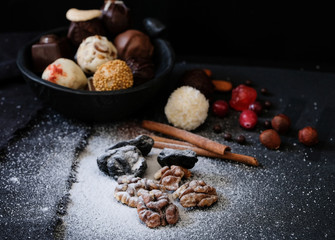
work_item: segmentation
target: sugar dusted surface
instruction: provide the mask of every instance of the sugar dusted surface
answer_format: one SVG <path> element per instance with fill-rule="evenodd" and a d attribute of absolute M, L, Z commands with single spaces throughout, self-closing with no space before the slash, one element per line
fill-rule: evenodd
<path fill-rule="evenodd" d="M 150 229 L 140 222 L 135 209 L 130 208 L 115 201 L 113 193 L 116 182 L 98 170 L 95 160 L 106 148 L 119 141 L 132 138 L 147 132 L 139 127 L 139 119 L 132 119 L 127 122 L 112 122 L 107 125 L 98 125 L 94 124 L 87 129 L 85 125 L 78 124 L 49 111 L 43 113 L 43 117 L 33 122 L 32 127 L 20 132 L 20 137 L 9 144 L 7 152 L 1 152 L 0 160 L 0 239 L 53 239 L 55 230 L 59 239 L 276 239 L 335 239 L 335 173 L 334 154 L 335 116 L 332 101 L 333 97 L 328 93 L 334 79 L 333 75 L 285 71 L 270 69 L 193 65 L 180 63 L 176 65 L 172 79 L 178 79 L 175 74 L 181 73 L 186 67 L 193 68 L 203 67 L 212 69 L 214 76 L 229 80 L 236 84 L 248 78 L 255 82 L 258 89 L 265 87 L 274 93 L 261 99 L 271 99 L 274 108 L 265 111 L 259 119 L 260 124 L 252 131 L 244 131 L 238 124 L 238 113 L 232 112 L 225 119 L 219 119 L 209 115 L 205 123 L 194 132 L 230 146 L 233 152 L 255 156 L 263 166 L 256 168 L 221 160 L 200 157 L 198 162 L 192 170 L 194 174 L 193 179 L 202 179 L 216 188 L 219 195 L 219 202 L 207 209 L 184 209 L 177 203 L 180 213 L 180 220 L 176 225 Z M 262 122 L 277 113 L 287 113 L 291 118 L 293 125 L 291 131 L 281 139 L 283 143 L 279 151 L 270 151 L 260 144 L 258 138 Z M 306 125 L 316 126 L 320 131 L 320 142 L 315 148 L 309 148 L 300 144 L 296 137 L 297 130 Z M 239 145 L 234 141 L 226 142 L 221 134 L 214 134 L 211 127 L 218 123 L 222 124 L 224 132 L 228 131 L 235 137 L 243 133 L 248 142 L 244 145 Z M 154 149 L 147 158 L 149 167 L 146 172 L 146 177 L 152 177 L 159 167 L 155 159 L 160 150 Z M 148 113 L 144 113 L 140 118 L 166 123 L 162 107 Z M 65 215 L 59 216 L 59 201 L 68 195 L 70 201 L 65 203 Z M 92 129 L 93 133 L 82 151 L 75 151 L 79 144 Z M 308 87 L 301 88 L 301 84 L 308 82 Z M 69 184 L 74 178 L 76 183 Z M 58 228 L 54 228 L 56 221 Z"/>
<path fill-rule="evenodd" d="M 173 202 L 178 206 L 180 214 L 180 221 L 174 226 L 168 226 L 151 229 L 139 220 L 136 210 L 120 203 L 115 200 L 113 195 L 116 182 L 98 169 L 96 159 L 106 148 L 119 141 L 130 139 L 147 132 L 133 123 L 117 123 L 113 127 L 107 126 L 99 126 L 89 140 L 88 146 L 79 157 L 77 180 L 70 192 L 71 203 L 68 209 L 68 214 L 63 218 L 66 225 L 65 235 L 67 239 L 81 239 L 89 237 L 96 239 L 238 239 L 282 239 L 287 238 L 298 239 L 310 236 L 310 229 L 316 229 L 320 224 L 330 227 L 330 223 L 320 220 L 320 211 L 325 203 L 320 202 L 318 192 L 327 187 L 319 173 L 322 168 L 321 163 L 313 163 L 303 159 L 308 158 L 308 151 L 303 151 L 292 142 L 293 149 L 284 149 L 284 151 L 267 151 L 266 155 L 257 154 L 264 148 L 256 140 L 257 132 L 247 134 L 249 145 L 240 145 L 232 142 L 228 143 L 236 152 L 256 156 L 267 167 L 255 168 L 220 160 L 200 157 L 198 162 L 192 170 L 194 179 L 202 179 L 208 184 L 216 188 L 220 200 L 211 207 L 204 209 L 185 209 L 177 201 Z M 151 178 L 160 167 L 156 159 L 159 149 L 153 149 L 147 158 L 148 168 L 144 177 Z M 212 132 L 200 130 L 198 133 L 218 141 L 223 140 Z M 287 154 L 294 155 L 297 162 L 286 159 Z M 332 219 L 333 212 L 325 212 L 325 218 Z M 298 173 L 304 181 L 295 182 Z M 323 236 L 327 237 L 331 230 L 326 230 Z M 317 175 L 309 173 L 313 170 Z M 310 222 L 311 217 L 316 222 Z M 308 220 L 302 216 L 309 216 Z"/>

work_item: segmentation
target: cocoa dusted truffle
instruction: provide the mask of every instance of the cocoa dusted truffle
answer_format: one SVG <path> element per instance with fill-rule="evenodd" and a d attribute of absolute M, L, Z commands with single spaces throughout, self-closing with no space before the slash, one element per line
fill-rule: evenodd
<path fill-rule="evenodd" d="M 137 59 L 142 58 L 147 59 L 151 59 L 153 54 L 154 48 L 154 47 L 151 42 L 149 36 L 142 32 L 137 30 L 131 29 L 117 35 L 114 40 L 114 43 L 117 49 L 119 58 L 124 60 L 132 58 Z"/>
<path fill-rule="evenodd" d="M 112 36 L 115 36 L 120 33 L 130 28 L 131 22 L 130 13 L 130 9 L 122 2 L 124 1 L 109 0 L 105 0 L 104 4 L 101 8 L 103 14 L 102 17 L 104 25 Z"/>
<path fill-rule="evenodd" d="M 197 89 L 206 96 L 207 99 L 211 99 L 212 96 L 214 92 L 215 88 L 211 80 L 205 72 L 204 70 L 200 69 L 193 69 L 185 72 L 181 79 L 180 85 L 181 84 L 182 85 L 190 86 Z"/>
<path fill-rule="evenodd" d="M 90 36 L 95 35 L 100 35 L 104 36 L 106 33 L 100 18 L 103 13 L 99 10 L 80 10 L 73 8 L 68 10 L 66 14 L 66 18 L 71 22 L 68 32 L 67 36 L 75 46 L 79 46 L 83 40 Z"/>

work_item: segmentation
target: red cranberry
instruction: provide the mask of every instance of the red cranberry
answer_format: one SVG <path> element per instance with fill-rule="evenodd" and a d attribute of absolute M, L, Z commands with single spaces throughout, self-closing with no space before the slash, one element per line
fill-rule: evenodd
<path fill-rule="evenodd" d="M 246 129 L 250 129 L 254 128 L 257 122 L 258 118 L 256 113 L 250 110 L 244 110 L 240 115 L 239 122 L 242 127 Z"/>
<path fill-rule="evenodd" d="M 213 103 L 212 108 L 213 112 L 216 116 L 223 117 L 227 115 L 229 111 L 229 106 L 227 102 L 223 100 L 218 100 Z"/>
<path fill-rule="evenodd" d="M 263 108 L 261 103 L 259 101 L 255 101 L 255 102 L 249 105 L 249 110 L 252 110 L 253 111 L 258 115 L 261 113 L 262 109 Z"/>
<path fill-rule="evenodd" d="M 238 111 L 242 111 L 248 109 L 249 105 L 255 101 L 257 97 L 257 91 L 253 88 L 242 84 L 233 89 L 232 92 L 232 96 L 230 101 L 229 102 L 230 106 L 234 109 Z"/>

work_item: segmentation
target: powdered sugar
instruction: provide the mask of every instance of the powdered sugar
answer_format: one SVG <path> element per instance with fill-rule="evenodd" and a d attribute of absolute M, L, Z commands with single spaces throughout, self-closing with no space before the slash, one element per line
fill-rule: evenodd
<path fill-rule="evenodd" d="M 78 169 L 77 182 L 73 186 L 70 192 L 71 203 L 68 209 L 68 213 L 64 218 L 66 225 L 66 237 L 70 239 L 81 239 L 90 236 L 95 236 L 96 239 L 103 239 L 107 236 L 111 239 L 133 239 L 137 238 L 156 239 L 173 239 L 178 238 L 198 239 L 206 237 L 208 239 L 214 239 L 218 237 L 218 229 L 226 219 L 229 219 L 229 215 L 234 215 L 244 209 L 240 208 L 237 213 L 234 205 L 240 205 L 245 201 L 253 201 L 249 197 L 251 191 L 245 191 L 243 182 L 237 181 L 241 185 L 236 185 L 235 179 L 231 179 L 229 169 L 240 169 L 240 171 L 250 171 L 250 168 L 238 165 L 233 165 L 227 169 L 228 164 L 222 161 L 199 157 L 199 161 L 192 170 L 194 179 L 202 179 L 208 184 L 216 188 L 219 196 L 219 201 L 214 206 L 204 209 L 185 209 L 175 200 L 172 201 L 178 206 L 180 214 L 180 221 L 174 226 L 169 226 L 152 229 L 148 228 L 140 220 L 135 209 L 131 208 L 116 201 L 113 195 L 116 183 L 112 178 L 106 175 L 98 169 L 96 159 L 109 146 L 119 141 L 130 139 L 125 135 L 120 136 L 116 135 L 112 136 L 105 133 L 112 131 L 101 128 L 90 138 L 88 146 L 79 158 L 80 165 Z M 160 167 L 156 159 L 160 149 L 153 149 L 147 158 L 148 168 L 144 177 L 152 179 L 154 174 Z M 121 129 L 125 127 L 121 125 L 113 127 L 115 129 Z"/>

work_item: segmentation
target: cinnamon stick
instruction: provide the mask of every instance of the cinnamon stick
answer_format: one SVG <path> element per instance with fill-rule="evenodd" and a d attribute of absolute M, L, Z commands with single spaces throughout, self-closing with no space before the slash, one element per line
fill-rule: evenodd
<path fill-rule="evenodd" d="M 152 121 L 144 120 L 142 122 L 142 127 L 146 129 L 158 132 L 167 135 L 180 139 L 193 144 L 199 147 L 215 153 L 223 155 L 224 154 L 226 150 L 230 150 L 231 149 L 227 146 L 211 140 L 209 139 L 184 130 L 173 127 L 169 125 L 156 122 Z"/>
<path fill-rule="evenodd" d="M 153 136 L 150 136 L 155 140 L 154 145 L 154 147 L 162 149 L 164 148 L 168 148 L 182 150 L 188 150 L 186 149 L 192 150 L 201 156 L 217 158 L 230 160 L 242 163 L 253 166 L 259 166 L 259 163 L 256 158 L 250 156 L 239 154 L 229 152 L 225 152 L 224 155 L 211 152 L 204 149 L 199 148 L 193 145 L 193 146 L 188 143 L 183 142 L 181 141 L 173 140 L 165 138 Z"/>

